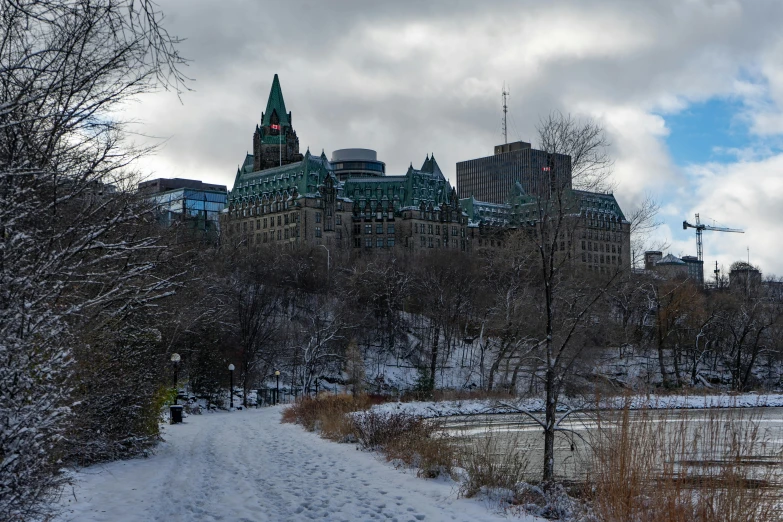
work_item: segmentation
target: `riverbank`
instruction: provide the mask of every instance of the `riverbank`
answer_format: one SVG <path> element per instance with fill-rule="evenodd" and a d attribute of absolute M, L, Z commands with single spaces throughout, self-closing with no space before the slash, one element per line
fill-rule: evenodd
<path fill-rule="evenodd" d="M 694 409 L 729 408 L 783 407 L 783 394 L 779 393 L 765 394 L 748 393 L 744 394 L 700 395 L 654 395 L 602 398 L 598 403 L 581 399 L 561 398 L 558 411 L 564 413 L 570 410 L 588 411 L 597 409 L 618 410 L 627 407 L 632 410 L 647 409 Z M 522 411 L 533 413 L 540 413 L 544 411 L 544 398 L 522 398 L 505 400 L 491 399 L 443 401 L 393 402 L 373 406 L 371 410 L 380 413 L 402 413 L 429 418 L 470 415 L 507 414 Z"/>

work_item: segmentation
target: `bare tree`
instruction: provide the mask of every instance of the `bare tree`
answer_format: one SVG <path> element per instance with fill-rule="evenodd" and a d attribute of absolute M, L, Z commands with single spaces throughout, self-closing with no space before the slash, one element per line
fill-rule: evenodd
<path fill-rule="evenodd" d="M 649 250 L 656 250 L 663 251 L 668 247 L 665 241 L 657 240 L 653 237 L 654 233 L 662 223 L 658 217 L 660 210 L 660 206 L 651 194 L 647 194 L 639 205 L 627 216 L 630 223 L 631 249 L 632 257 L 631 262 L 633 267 L 637 266 L 639 260 L 643 259 L 644 253 Z"/>
<path fill-rule="evenodd" d="M 42 503 L 58 486 L 55 454 L 67 424 L 72 400 L 72 385 L 68 378 L 74 355 L 72 349 L 84 321 L 117 322 L 171 291 L 170 277 L 155 278 L 157 239 L 133 232 L 145 212 L 116 187 L 131 161 L 143 151 L 123 147 L 123 127 L 111 114 L 123 101 L 161 85 L 178 89 L 184 79 L 178 69 L 184 62 L 176 52 L 176 41 L 159 25 L 161 15 L 149 0 L 97 0 L 89 2 L 58 0 L 4 0 L 0 2 L 0 232 L 0 468 L 0 519 L 28 519 L 46 510 Z"/>
<path fill-rule="evenodd" d="M 538 122 L 537 130 L 540 149 L 550 154 L 562 154 L 570 157 L 571 167 L 571 182 L 575 188 L 582 190 L 597 191 L 610 191 L 614 186 L 611 177 L 614 162 L 608 152 L 610 143 L 602 126 L 590 118 L 578 118 L 554 110 Z"/>
<path fill-rule="evenodd" d="M 543 481 L 548 485 L 554 480 L 554 446 L 556 433 L 565 430 L 560 423 L 570 412 L 558 414 L 562 393 L 583 353 L 590 347 L 602 347 L 609 339 L 601 334 L 602 324 L 597 318 L 604 317 L 598 310 L 608 299 L 608 289 L 621 278 L 626 268 L 621 264 L 610 266 L 608 273 L 586 273 L 572 262 L 572 243 L 577 236 L 575 232 L 586 225 L 578 194 L 572 190 L 571 185 L 588 190 L 606 190 L 610 188 L 612 160 L 606 151 L 608 144 L 603 128 L 591 120 L 581 120 L 556 112 L 541 120 L 538 128 L 540 148 L 552 156 L 559 154 L 570 156 L 573 179 L 550 178 L 549 190 L 535 197 L 534 224 L 522 223 L 518 237 L 518 247 L 530 259 L 525 276 L 530 285 L 535 307 L 542 320 L 528 334 L 538 349 L 545 393 L 545 410 L 543 418 L 521 409 L 542 427 L 544 434 L 544 452 Z"/>

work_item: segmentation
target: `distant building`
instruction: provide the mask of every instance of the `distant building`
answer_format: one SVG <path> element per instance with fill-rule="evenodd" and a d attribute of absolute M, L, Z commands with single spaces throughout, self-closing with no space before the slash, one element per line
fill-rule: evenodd
<path fill-rule="evenodd" d="M 703 261 L 699 260 L 696 256 L 692 256 L 688 255 L 681 258 L 683 262 L 685 262 L 687 266 L 688 278 L 695 282 L 700 286 L 704 286 Z"/>
<path fill-rule="evenodd" d="M 654 271 L 667 279 L 684 278 L 688 278 L 688 264 L 681 259 L 671 254 L 668 254 L 657 261 L 654 267 Z"/>
<path fill-rule="evenodd" d="M 196 180 L 176 178 L 161 178 L 139 183 L 138 192 L 146 196 L 148 200 L 155 204 L 160 222 L 167 225 L 182 223 L 192 228 L 209 232 L 219 229 L 219 220 L 220 214 L 227 204 L 227 189 L 226 185 L 209 184 Z"/>
<path fill-rule="evenodd" d="M 237 171 L 222 220 L 226 238 L 243 241 L 246 245 L 319 246 L 340 248 L 355 254 L 402 249 L 413 251 L 440 249 L 457 252 L 469 252 L 476 248 L 502 248 L 516 230 L 534 234 L 536 222 L 540 222 L 540 202 L 557 189 L 565 196 L 569 225 L 557 239 L 556 251 L 591 270 L 602 273 L 630 267 L 630 226 L 613 195 L 571 190 L 570 157 L 531 150 L 529 144 L 521 142 L 496 147 L 495 156 L 460 163 L 457 170 L 475 182 L 476 189 L 460 200 L 434 158 L 428 154 L 420 168 L 409 167 L 402 175 L 387 175 L 384 164 L 371 149 L 342 149 L 334 151 L 330 162 L 325 153 L 299 155 L 290 115 L 285 109 L 279 79 L 275 76 L 266 109 L 254 135 L 254 154 L 246 154 Z M 270 137 L 282 131 L 289 145 L 275 163 L 269 150 L 281 152 Z M 501 181 L 489 187 L 481 178 L 490 164 Z"/>
<path fill-rule="evenodd" d="M 760 270 L 754 266 L 742 261 L 738 261 L 731 264 L 729 275 L 729 288 L 733 290 L 742 291 L 750 291 L 758 289 L 762 282 L 762 275 Z"/>
<path fill-rule="evenodd" d="M 562 194 L 562 209 L 568 221 L 562 228 L 561 235 L 555 246 L 555 250 L 569 257 L 573 263 L 596 273 L 609 273 L 630 267 L 630 225 L 612 194 L 607 194 L 567 189 Z M 470 249 L 505 247 L 508 232 L 515 230 L 532 231 L 539 219 L 540 206 L 538 197 L 526 194 L 520 183 L 516 183 L 504 204 L 482 202 L 473 197 L 459 200 L 468 217 L 467 237 L 472 244 Z"/>
<path fill-rule="evenodd" d="M 519 183 L 527 194 L 542 197 L 549 197 L 555 190 L 571 187 L 571 156 L 559 154 L 552 154 L 531 148 L 530 143 L 520 141 L 496 146 L 492 156 L 458 162 L 456 166 L 457 187 L 460 199 L 474 197 L 478 200 L 493 203 L 503 204 L 514 188 L 515 183 Z"/>
<path fill-rule="evenodd" d="M 331 165 L 338 180 L 343 181 L 352 177 L 356 178 L 361 177 L 384 177 L 386 172 L 385 163 L 377 160 L 377 154 L 375 150 L 356 148 L 346 149 L 336 150 L 332 152 L 331 161 Z"/>
<path fill-rule="evenodd" d="M 644 257 L 644 266 L 645 270 L 654 270 L 657 261 L 661 260 L 664 254 L 660 251 L 646 251 Z"/>
<path fill-rule="evenodd" d="M 256 125 L 253 135 L 253 171 L 258 171 L 303 161 L 303 156 L 299 151 L 299 141 L 292 125 L 292 112 L 287 112 L 277 73 L 275 74 L 265 112 L 262 112 L 260 125 Z"/>
<path fill-rule="evenodd" d="M 667 279 L 686 278 L 692 281 L 699 286 L 703 286 L 703 261 L 699 261 L 697 257 L 693 256 L 685 256 L 679 258 L 671 254 L 665 256 L 659 251 L 647 251 L 644 256 L 645 262 L 645 270 L 655 273 Z"/>
<path fill-rule="evenodd" d="M 141 194 L 154 194 L 184 188 L 198 190 L 220 191 L 227 192 L 227 187 L 223 185 L 205 183 L 199 180 L 176 178 L 159 178 L 157 179 L 145 181 L 138 184 L 138 192 Z"/>
<path fill-rule="evenodd" d="M 459 205 L 456 194 L 433 157 L 428 155 L 419 170 L 411 165 L 403 175 L 386 176 L 385 163 L 377 160 L 376 152 L 369 149 L 343 149 L 334 151 L 330 162 L 323 152 L 316 156 L 309 152 L 298 156 L 298 140 L 281 163 L 269 162 L 267 147 L 275 147 L 273 139 L 254 144 L 254 154 L 247 154 L 237 171 L 224 216 L 226 235 L 244 240 L 249 245 L 309 245 L 345 248 L 357 253 L 400 248 L 411 250 L 442 248 L 462 251 L 467 250 L 464 228 L 468 220 Z M 266 110 L 254 136 L 274 136 L 274 121 L 280 121 L 287 136 L 295 136 L 289 112 L 287 119 L 281 120 L 275 115 L 286 114 L 279 79 L 275 74 Z M 260 163 L 255 154 L 265 155 Z"/>

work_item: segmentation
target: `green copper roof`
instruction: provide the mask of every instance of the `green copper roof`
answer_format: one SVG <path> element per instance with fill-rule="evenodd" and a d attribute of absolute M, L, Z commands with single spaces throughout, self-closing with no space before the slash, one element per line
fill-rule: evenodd
<path fill-rule="evenodd" d="M 277 73 L 275 74 L 269 96 L 266 108 L 262 118 L 262 126 L 268 126 L 271 122 L 271 117 L 273 112 L 277 113 L 278 119 L 280 125 L 290 125 Z"/>
<path fill-rule="evenodd" d="M 302 161 L 260 171 L 246 172 L 239 170 L 233 187 L 229 195 L 229 201 L 260 197 L 272 194 L 286 192 L 290 195 L 295 191 L 299 194 L 303 195 L 317 192 L 327 176 L 332 172 L 330 163 L 321 157 L 311 155 L 308 151 Z"/>

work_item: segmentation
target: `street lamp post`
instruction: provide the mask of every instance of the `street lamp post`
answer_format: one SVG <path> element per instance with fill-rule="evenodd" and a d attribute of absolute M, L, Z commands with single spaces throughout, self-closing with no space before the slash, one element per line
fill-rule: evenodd
<path fill-rule="evenodd" d="M 276 387 L 275 404 L 279 404 L 279 385 L 280 371 L 276 369 L 275 373 L 276 379 Z"/>
<path fill-rule="evenodd" d="M 329 248 L 325 245 L 321 244 L 317 246 L 324 247 L 327 253 L 327 273 L 331 272 L 330 271 L 330 253 Z"/>
<path fill-rule="evenodd" d="M 174 382 L 175 400 L 174 404 L 177 405 L 178 403 L 178 397 L 177 399 L 178 392 L 177 388 L 178 380 L 178 368 L 181 358 L 178 353 L 173 353 L 170 359 L 174 367 Z"/>
<path fill-rule="evenodd" d="M 228 368 L 230 373 L 230 408 L 232 411 L 233 407 L 233 374 L 235 367 L 233 364 L 229 364 Z"/>

